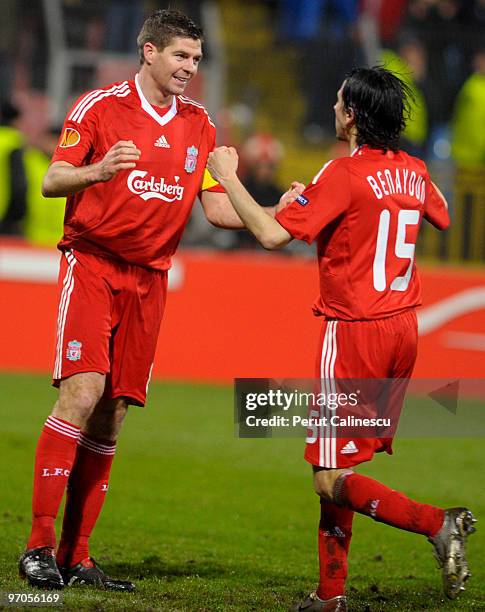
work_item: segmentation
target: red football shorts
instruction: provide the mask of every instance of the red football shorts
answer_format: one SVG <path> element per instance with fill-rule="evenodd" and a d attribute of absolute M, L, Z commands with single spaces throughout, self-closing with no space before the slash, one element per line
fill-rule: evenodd
<path fill-rule="evenodd" d="M 317 358 L 316 376 L 321 382 L 321 393 L 336 392 L 352 390 L 352 379 L 371 379 L 367 386 L 371 388 L 380 384 L 377 379 L 400 379 L 395 381 L 390 381 L 392 414 L 398 418 L 404 398 L 408 380 L 412 374 L 417 352 L 417 322 L 414 308 L 384 319 L 363 321 L 324 320 Z M 385 451 L 392 455 L 392 435 L 388 437 L 373 436 L 366 428 L 363 436 L 341 437 L 338 426 L 312 428 L 306 443 L 305 458 L 312 465 L 327 468 L 347 468 L 372 459 L 375 452 Z M 328 406 L 318 406 L 319 417 L 327 417 L 327 422 L 332 422 L 331 417 L 347 416 L 350 409 L 337 406 L 334 410 L 329 410 Z"/>
<path fill-rule="evenodd" d="M 154 270 L 77 251 L 69 250 L 62 253 L 59 277 L 59 304 L 57 324 L 57 337 L 53 385 L 59 386 L 60 381 L 78 373 L 95 372 L 106 374 L 105 398 L 125 397 L 133 405 L 144 405 L 160 327 L 166 300 L 167 284 L 167 272 Z"/>

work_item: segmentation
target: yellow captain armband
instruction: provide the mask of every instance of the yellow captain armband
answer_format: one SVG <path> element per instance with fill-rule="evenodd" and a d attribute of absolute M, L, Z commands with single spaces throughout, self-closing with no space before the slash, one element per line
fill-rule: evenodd
<path fill-rule="evenodd" d="M 218 181 L 214 180 L 207 168 L 205 168 L 201 187 L 200 191 L 203 191 L 211 188 L 215 186 L 219 185 Z"/>

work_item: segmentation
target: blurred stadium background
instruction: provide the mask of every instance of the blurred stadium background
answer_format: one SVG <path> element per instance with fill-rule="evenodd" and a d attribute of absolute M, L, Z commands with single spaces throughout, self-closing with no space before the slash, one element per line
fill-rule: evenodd
<path fill-rule="evenodd" d="M 313 583 L 316 568 L 313 527 L 318 510 L 310 489 L 299 440 L 237 441 L 233 437 L 231 381 L 235 377 L 311 377 L 319 324 L 309 310 L 318 286 L 313 249 L 295 243 L 280 254 L 264 253 L 245 233 L 221 231 L 207 225 L 197 204 L 170 276 L 170 294 L 157 352 L 149 412 L 134 412 L 122 440 L 106 514 L 97 531 L 97 542 L 120 554 L 122 545 L 110 522 L 130 532 L 125 543 L 130 552 L 124 566 L 106 557 L 107 567 L 146 581 L 131 609 L 282 609 Z M 420 312 L 420 351 L 415 376 L 453 380 L 463 377 L 483 378 L 485 367 L 485 0 L 237 0 L 172 1 L 169 6 L 182 8 L 203 24 L 206 34 L 203 68 L 187 94 L 205 104 L 217 125 L 219 143 L 236 145 L 241 154 L 241 172 L 249 189 L 261 203 L 273 204 L 292 179 L 308 182 L 327 160 L 348 153 L 333 137 L 333 103 L 344 73 L 354 65 L 385 63 L 404 76 L 414 89 L 416 101 L 403 148 L 424 158 L 451 205 L 453 227 L 443 235 L 425 226 L 417 255 L 423 278 L 423 306 Z M 5 494 L 5 511 L 0 517 L 8 545 L 0 556 L 0 568 L 9 588 L 15 588 L 15 557 L 22 547 L 28 522 L 31 460 L 36 436 L 55 393 L 48 388 L 54 342 L 58 253 L 54 247 L 61 235 L 64 200 L 43 200 L 39 187 L 68 107 L 82 91 L 134 76 L 137 69 L 135 37 L 146 13 L 170 3 L 160 0 L 0 0 L 0 286 L 0 376 L 1 455 L 11 467 L 0 472 L 0 488 Z M 415 551 L 415 540 L 407 534 L 396 534 L 367 523 L 358 526 L 352 566 L 354 610 L 444 610 L 452 607 L 436 598 L 440 581 L 425 553 Z M 421 499 L 451 505 L 473 499 L 475 512 L 485 511 L 485 500 L 475 478 L 484 469 L 482 440 L 443 440 L 398 442 L 402 455 L 391 460 L 380 458 L 364 470 Z M 483 610 L 485 574 L 479 568 L 469 597 L 460 609 Z M 115 595 L 69 600 L 71 606 L 111 610 L 120 608 Z M 148 491 L 138 473 L 146 469 L 146 479 L 156 483 Z M 158 510 L 147 517 L 146 504 Z M 479 535 L 473 549 L 477 564 Z"/>

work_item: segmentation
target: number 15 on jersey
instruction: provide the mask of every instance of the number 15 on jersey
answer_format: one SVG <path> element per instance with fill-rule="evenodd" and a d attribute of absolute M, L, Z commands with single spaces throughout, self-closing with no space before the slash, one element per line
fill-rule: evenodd
<path fill-rule="evenodd" d="M 406 232 L 407 226 L 418 225 L 420 218 L 420 214 L 418 210 L 403 209 L 399 211 L 396 239 L 394 247 L 394 255 L 399 258 L 409 260 L 409 264 L 405 273 L 403 276 L 397 276 L 391 280 L 387 278 L 386 271 L 386 260 L 389 255 L 392 256 L 388 251 L 389 244 L 389 232 L 391 217 L 391 212 L 386 209 L 381 212 L 379 219 L 379 223 L 373 267 L 373 284 L 376 291 L 381 292 L 385 291 L 388 287 L 392 290 L 397 291 L 407 291 L 413 268 L 415 249 L 415 243 L 406 242 Z"/>

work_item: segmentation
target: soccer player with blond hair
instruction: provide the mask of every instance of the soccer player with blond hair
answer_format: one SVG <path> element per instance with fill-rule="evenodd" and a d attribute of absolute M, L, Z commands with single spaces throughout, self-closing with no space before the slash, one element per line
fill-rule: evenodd
<path fill-rule="evenodd" d="M 138 38 L 140 69 L 134 80 L 127 80 L 81 95 L 68 113 L 59 143 L 42 185 L 46 197 L 67 196 L 64 233 L 60 243 L 61 259 L 54 382 L 59 389 L 58 399 L 42 430 L 35 456 L 32 529 L 26 549 L 19 561 L 20 572 L 32 586 L 51 589 L 78 583 L 122 591 L 133 591 L 133 583 L 108 577 L 90 555 L 89 540 L 105 500 L 117 438 L 129 405 L 144 406 L 167 292 L 167 273 L 198 195 L 208 221 L 221 228 L 244 228 L 222 188 L 207 174 L 206 161 L 217 140 L 215 127 L 203 106 L 184 95 L 186 88 L 197 73 L 202 56 L 203 31 L 183 13 L 175 10 L 158 10 L 145 21 Z M 67 493 L 61 539 L 57 548 L 54 524 L 66 487 Z M 298 194 L 290 188 L 275 207 L 265 209 L 265 214 L 273 216 Z"/>

